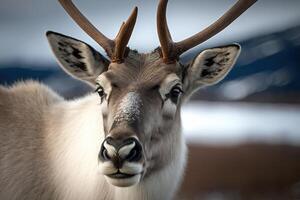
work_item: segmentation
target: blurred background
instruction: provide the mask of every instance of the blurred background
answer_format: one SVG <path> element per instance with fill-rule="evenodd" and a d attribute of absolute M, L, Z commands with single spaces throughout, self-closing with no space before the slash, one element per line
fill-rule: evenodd
<path fill-rule="evenodd" d="M 237 64 L 224 81 L 212 87 L 205 88 L 197 92 L 183 108 L 182 116 L 185 136 L 189 146 L 189 159 L 185 178 L 181 190 L 178 194 L 179 199 L 205 199 L 209 200 L 234 199 L 300 199 L 300 67 L 300 0 L 260 0 L 226 29 L 205 43 L 183 55 L 182 62 L 189 62 L 197 53 L 206 48 L 237 42 L 242 45 L 242 52 Z M 19 80 L 34 79 L 43 82 L 68 99 L 77 97 L 91 91 L 86 85 L 67 76 L 58 66 L 47 43 L 45 32 L 51 30 L 63 33 L 87 42 L 103 53 L 102 49 L 75 24 L 61 7 L 56 0 L 0 0 L 0 84 L 9 85 Z M 131 10 L 136 4 L 140 9 L 137 23 L 129 44 L 131 48 L 147 53 L 159 45 L 155 20 L 157 1 L 129 0 L 131 1 L 103 0 L 75 0 L 76 5 L 106 35 L 113 38 L 117 32 L 122 21 L 126 20 Z M 181 40 L 197 32 L 215 20 L 234 4 L 235 0 L 170 0 L 167 13 L 170 29 L 175 41 Z"/>

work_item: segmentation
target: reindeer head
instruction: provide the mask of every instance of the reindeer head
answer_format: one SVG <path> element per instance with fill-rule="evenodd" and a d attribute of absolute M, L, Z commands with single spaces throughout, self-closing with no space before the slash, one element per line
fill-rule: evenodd
<path fill-rule="evenodd" d="M 130 50 L 127 45 L 137 18 L 137 8 L 135 8 L 127 21 L 123 23 L 115 39 L 111 40 L 106 37 L 91 24 L 79 11 L 70 0 L 60 0 L 61 4 L 82 29 L 99 43 L 105 50 L 109 59 L 107 59 L 86 43 L 64 35 L 48 31 L 47 36 L 53 51 L 63 69 L 72 76 L 85 81 L 94 87 L 99 96 L 98 102 L 101 106 L 101 112 L 103 123 L 105 138 L 101 145 L 98 159 L 102 172 L 110 183 L 117 186 L 130 186 L 137 183 L 158 170 L 164 167 L 176 157 L 176 149 L 181 140 L 180 130 L 180 109 L 182 102 L 186 99 L 195 91 L 202 86 L 215 84 L 225 77 L 235 63 L 240 51 L 240 46 L 236 44 L 204 50 L 187 65 L 181 64 L 179 57 L 182 53 L 206 40 L 222 30 L 254 3 L 254 0 L 240 0 L 226 13 L 217 21 L 209 27 L 189 38 L 180 42 L 174 43 L 169 32 L 166 20 L 166 14 L 167 0 L 160 0 L 157 17 L 157 28 L 161 46 L 149 54 L 143 54 Z"/>

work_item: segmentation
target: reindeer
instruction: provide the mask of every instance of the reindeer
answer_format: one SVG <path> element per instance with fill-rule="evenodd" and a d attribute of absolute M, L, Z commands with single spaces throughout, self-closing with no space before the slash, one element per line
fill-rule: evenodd
<path fill-rule="evenodd" d="M 240 46 L 237 44 L 207 49 L 198 54 L 187 66 L 180 63 L 180 55 L 218 33 L 232 22 L 253 4 L 256 0 L 240 0 L 220 18 L 214 23 L 202 31 L 180 42 L 173 42 L 168 27 L 166 19 L 167 0 L 160 0 L 157 13 L 157 30 L 161 46 L 150 53 L 142 54 L 130 49 L 127 45 L 135 24 L 138 10 L 136 6 L 127 21 L 123 23 L 118 34 L 114 40 L 109 39 L 93 26 L 80 12 L 70 0 L 59 0 L 61 4 L 77 24 L 106 51 L 108 59 L 82 41 L 54 32 L 46 32 L 49 43 L 60 65 L 68 74 L 89 84 L 96 91 L 81 98 L 73 100 L 65 100 L 46 86 L 34 81 L 28 81 L 17 83 L 10 87 L 0 87 L 0 199 L 57 199 L 68 200 L 129 199 L 133 200 L 144 199 L 172 199 L 182 179 L 186 161 L 187 148 L 181 130 L 180 110 L 182 103 L 188 99 L 191 94 L 203 86 L 212 85 L 222 80 L 234 65 L 240 52 Z"/>

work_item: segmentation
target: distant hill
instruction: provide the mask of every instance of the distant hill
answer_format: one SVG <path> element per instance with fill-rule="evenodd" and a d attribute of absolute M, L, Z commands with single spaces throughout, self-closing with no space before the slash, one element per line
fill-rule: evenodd
<path fill-rule="evenodd" d="M 221 83 L 200 92 L 198 94 L 195 98 L 201 98 L 215 100 L 236 100 L 277 102 L 298 103 L 300 102 L 300 81 L 299 77 L 300 73 L 300 25 L 283 31 L 267 35 L 259 36 L 240 42 L 242 48 L 242 52 L 237 64 L 233 70 L 229 74 Z"/>

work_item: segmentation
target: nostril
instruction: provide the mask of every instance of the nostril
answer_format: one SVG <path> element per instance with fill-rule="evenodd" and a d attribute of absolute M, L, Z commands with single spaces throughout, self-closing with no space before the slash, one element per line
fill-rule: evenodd
<path fill-rule="evenodd" d="M 139 161 L 142 157 L 142 147 L 140 143 L 137 139 L 133 138 L 128 138 L 124 140 L 114 139 L 110 137 L 108 137 L 103 141 L 99 154 L 99 159 L 102 161 L 111 161 L 115 164 L 116 160 L 122 161 L 135 162 Z"/>
<path fill-rule="evenodd" d="M 134 161 L 135 158 L 137 153 L 135 149 L 134 149 L 132 150 L 131 150 L 127 157 L 125 159 L 131 162 Z"/>
<path fill-rule="evenodd" d="M 135 146 L 126 157 L 125 160 L 129 161 L 130 162 L 139 161 L 141 159 L 142 155 L 142 149 L 139 143 L 138 144 L 137 142 Z"/>
<path fill-rule="evenodd" d="M 99 157 L 102 161 L 106 161 L 111 160 L 110 156 L 108 155 L 108 151 L 107 150 L 104 146 L 102 143 L 102 145 L 99 153 Z"/>
<path fill-rule="evenodd" d="M 103 155 L 104 160 L 110 160 L 111 159 L 109 155 L 108 156 L 108 152 L 107 149 L 104 148 L 102 152 L 102 157 Z"/>

